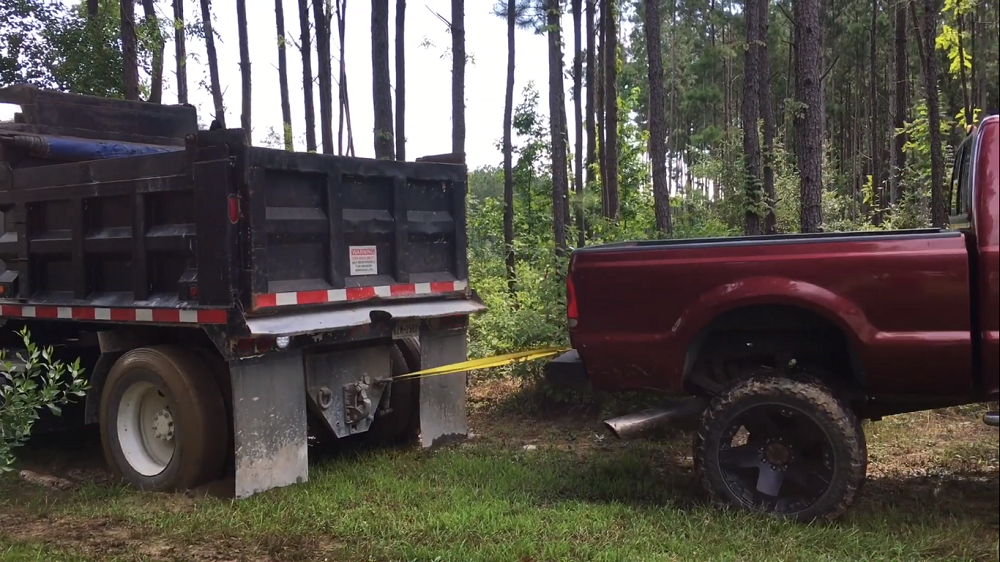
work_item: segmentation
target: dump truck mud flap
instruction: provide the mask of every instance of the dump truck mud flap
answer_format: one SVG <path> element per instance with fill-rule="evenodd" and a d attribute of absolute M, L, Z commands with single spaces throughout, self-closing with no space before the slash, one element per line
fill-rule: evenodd
<path fill-rule="evenodd" d="M 262 357 L 231 361 L 230 366 L 232 392 L 235 462 L 235 498 L 243 498 L 270 489 L 308 481 L 306 381 L 302 352 L 267 354 Z"/>
<path fill-rule="evenodd" d="M 468 431 L 466 404 L 466 372 L 460 372 L 447 375 L 421 378 L 419 389 L 419 408 L 420 440 L 422 447 L 431 447 L 466 438 Z M 421 370 L 467 361 L 467 344 L 465 327 L 450 329 L 422 330 L 420 339 L 421 357 Z"/>

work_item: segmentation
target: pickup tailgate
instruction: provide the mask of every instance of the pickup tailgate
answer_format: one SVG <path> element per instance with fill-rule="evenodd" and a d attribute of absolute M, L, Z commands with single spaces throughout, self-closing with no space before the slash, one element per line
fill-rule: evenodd
<path fill-rule="evenodd" d="M 465 211 L 466 166 L 448 164 L 395 162 L 299 153 L 251 147 L 246 151 L 246 194 L 243 199 L 249 219 L 249 266 L 247 272 L 252 289 L 250 313 L 297 306 L 355 302 L 376 299 L 413 299 L 434 296 L 461 296 L 467 293 L 466 223 Z"/>

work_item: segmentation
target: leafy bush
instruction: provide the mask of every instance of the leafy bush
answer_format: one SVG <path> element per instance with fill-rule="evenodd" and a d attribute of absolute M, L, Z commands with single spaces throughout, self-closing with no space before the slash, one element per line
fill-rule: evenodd
<path fill-rule="evenodd" d="M 45 406 L 55 415 L 61 415 L 61 407 L 76 397 L 83 397 L 88 387 L 78 360 L 68 365 L 54 358 L 53 347 L 40 348 L 32 342 L 29 331 L 25 328 L 18 332 L 24 344 L 24 351 L 16 354 L 17 364 L 8 360 L 7 351 L 0 348 L 0 472 L 10 471 L 14 462 L 13 449 L 24 444 L 28 438 L 35 421 L 39 419 L 38 412 Z"/>

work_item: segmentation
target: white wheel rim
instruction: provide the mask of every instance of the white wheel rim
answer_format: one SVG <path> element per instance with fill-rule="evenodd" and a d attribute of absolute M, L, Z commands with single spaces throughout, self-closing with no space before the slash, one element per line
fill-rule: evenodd
<path fill-rule="evenodd" d="M 118 440 L 124 457 L 129 466 L 142 476 L 151 477 L 163 472 L 173 456 L 176 445 L 176 426 L 167 400 L 152 383 L 141 381 L 132 384 L 123 394 L 118 408 L 117 423 Z"/>

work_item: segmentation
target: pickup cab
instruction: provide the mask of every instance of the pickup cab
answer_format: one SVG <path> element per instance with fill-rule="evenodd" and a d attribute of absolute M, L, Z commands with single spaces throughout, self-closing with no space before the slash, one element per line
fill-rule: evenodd
<path fill-rule="evenodd" d="M 644 411 L 605 422 L 621 438 L 688 414 L 702 415 L 693 457 L 701 482 L 715 502 L 802 520 L 833 519 L 847 510 L 866 476 L 866 441 L 859 420 L 947 406 L 996 401 L 1000 385 L 998 299 L 998 191 L 1000 148 L 1000 121 L 995 114 L 983 120 L 960 145 L 948 190 L 952 228 L 613 243 L 574 250 L 567 275 L 568 324 L 573 350 L 546 366 L 550 379 L 585 378 L 596 390 L 649 392 L 686 397 L 669 407 Z M 984 420 L 994 426 L 998 417 L 993 411 Z"/>

